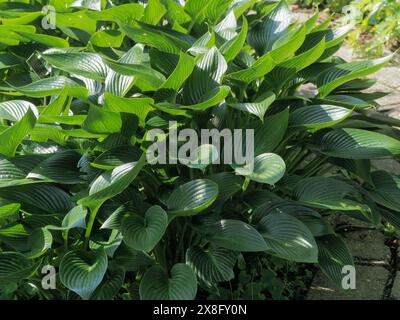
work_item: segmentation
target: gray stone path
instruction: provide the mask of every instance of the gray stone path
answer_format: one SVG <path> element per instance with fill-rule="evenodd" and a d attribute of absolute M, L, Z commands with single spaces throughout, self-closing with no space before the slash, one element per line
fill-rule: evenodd
<path fill-rule="evenodd" d="M 371 300 L 394 299 L 400 299 L 400 272 L 397 272 L 398 266 L 397 261 L 399 258 L 397 254 L 397 247 L 393 243 L 393 239 L 388 238 L 379 230 L 363 227 L 354 227 L 345 223 L 345 228 L 337 228 L 353 255 L 356 267 L 356 289 L 343 290 L 334 286 L 319 270 L 316 274 L 313 281 L 307 296 L 307 300 Z"/>
<path fill-rule="evenodd" d="M 377 72 L 371 75 L 369 78 L 376 79 L 377 83 L 372 87 L 365 91 L 368 92 L 384 92 L 389 94 L 377 100 L 377 102 L 380 106 L 378 109 L 383 112 L 392 117 L 400 119 L 400 66 L 388 65 Z M 345 45 L 338 51 L 337 55 L 348 61 L 357 59 L 353 52 L 352 47 Z"/>
<path fill-rule="evenodd" d="M 393 299 L 400 300 L 400 276 L 398 248 L 397 241 L 384 235 L 381 230 L 373 228 L 341 215 L 337 220 L 336 229 L 346 243 L 354 258 L 356 270 L 356 289 L 345 290 L 335 287 L 321 271 L 317 271 L 313 280 L 306 299 L 311 300 L 382 300 Z"/>
<path fill-rule="evenodd" d="M 324 275 L 320 272 L 318 272 L 309 291 L 307 298 L 309 300 L 380 300 L 384 298 L 383 294 L 389 274 L 388 270 L 383 267 L 373 267 L 356 265 L 356 289 L 352 290 L 341 290 L 327 283 Z"/>

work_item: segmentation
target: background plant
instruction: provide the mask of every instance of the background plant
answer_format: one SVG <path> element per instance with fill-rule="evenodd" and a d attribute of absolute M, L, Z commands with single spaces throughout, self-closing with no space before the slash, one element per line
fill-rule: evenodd
<path fill-rule="evenodd" d="M 395 50 L 399 47 L 400 35 L 400 1 L 396 0 L 374 1 L 354 0 L 350 4 L 353 8 L 353 10 L 359 12 L 356 21 L 356 30 L 351 36 L 349 40 L 351 44 L 357 48 L 362 53 L 377 56 L 381 55 L 387 50 Z"/>
<path fill-rule="evenodd" d="M 324 9 L 329 9 L 331 12 L 342 13 L 342 8 L 347 5 L 352 1 L 350 0 L 341 0 L 337 1 L 331 0 L 319 0 L 315 1 L 311 0 L 299 0 L 295 1 L 290 2 L 298 4 L 302 7 L 310 7 Z"/>
<path fill-rule="evenodd" d="M 354 23 L 354 32 L 350 33 L 348 37 L 348 43 L 356 49 L 358 54 L 362 56 L 378 57 L 389 51 L 394 51 L 399 47 L 400 29 L 400 2 L 397 0 L 376 0 L 372 1 L 368 0 L 362 0 L 324 1 L 298 0 L 300 1 L 291 1 L 292 4 L 297 4 L 303 9 L 316 8 L 332 14 L 333 21 L 342 24 Z"/>
<path fill-rule="evenodd" d="M 329 278 L 340 286 L 342 266 L 354 264 L 349 251 L 329 223 L 329 216 L 338 212 L 377 225 L 384 221 L 400 228 L 399 177 L 373 167 L 370 159 L 386 157 L 398 159 L 400 152 L 399 121 L 374 112 L 375 100 L 382 94 L 362 92 L 374 83 L 361 78 L 383 67 L 391 57 L 347 63 L 334 55 L 352 27 L 328 29 L 326 24 L 317 25 L 317 14 L 301 25 L 294 24 L 288 4 L 249 0 L 188 1 L 182 5 L 174 1 L 150 0 L 146 6 L 140 3 L 80 1 L 49 1 L 57 9 L 56 29 L 41 29 L 43 2 L 25 3 L 0 2 L 1 83 L 0 172 L 0 287 L 3 298 L 31 299 L 157 299 L 234 298 L 249 297 L 249 290 L 258 294 L 252 298 L 282 298 L 288 288 L 281 270 L 296 263 L 318 265 Z M 169 120 L 177 120 L 179 128 L 255 129 L 255 172 L 247 173 L 238 165 L 148 165 L 145 156 L 147 131 L 154 128 L 168 129 Z M 43 290 L 41 268 L 46 265 L 56 266 L 58 273 L 57 290 Z M 301 94 L 303 83 L 317 86 L 318 94 L 309 98 Z M 255 292 L 252 284 L 258 280 L 259 288 Z"/>

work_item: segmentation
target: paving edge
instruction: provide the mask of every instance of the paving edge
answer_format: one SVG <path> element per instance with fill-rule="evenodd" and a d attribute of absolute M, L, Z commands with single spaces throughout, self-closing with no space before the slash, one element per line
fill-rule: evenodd
<path fill-rule="evenodd" d="M 391 238 L 384 244 L 389 247 L 391 254 L 391 255 L 388 268 L 389 272 L 389 275 L 385 285 L 385 288 L 383 294 L 383 300 L 391 300 L 392 298 L 392 291 L 398 270 L 398 254 L 399 246 L 398 242 L 396 238 Z"/>
<path fill-rule="evenodd" d="M 383 267 L 388 270 L 388 277 L 385 284 L 382 295 L 381 300 L 393 300 L 392 295 L 392 291 L 397 274 L 400 268 L 400 263 L 398 254 L 399 246 L 398 239 L 393 237 L 386 240 L 384 244 L 390 249 L 390 258 L 388 264 L 382 265 L 372 264 L 370 260 L 356 258 L 355 265 L 365 266 L 369 266 L 372 268 L 379 267 Z M 304 297 L 307 297 L 313 283 L 316 275 L 319 268 L 315 268 L 313 271 L 313 274 L 310 280 L 309 285 L 305 293 Z"/>

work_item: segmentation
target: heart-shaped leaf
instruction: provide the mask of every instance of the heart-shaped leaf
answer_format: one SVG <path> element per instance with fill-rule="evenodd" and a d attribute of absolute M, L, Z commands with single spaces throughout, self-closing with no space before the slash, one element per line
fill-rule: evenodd
<path fill-rule="evenodd" d="M 145 89 L 146 87 L 149 91 L 156 90 L 161 86 L 164 81 L 165 83 L 165 78 L 162 74 L 157 71 L 146 65 L 140 64 L 131 64 L 123 63 L 111 60 L 106 60 L 107 65 L 116 72 L 126 76 L 133 76 L 139 80 L 146 83 Z M 138 86 L 140 83 L 138 81 Z"/>
<path fill-rule="evenodd" d="M 227 97 L 230 92 L 230 88 L 227 86 L 217 86 L 215 87 L 209 91 L 205 92 L 205 93 L 201 100 L 197 104 L 180 106 L 180 108 L 183 108 L 196 111 L 203 111 L 208 109 L 219 104 Z"/>
<path fill-rule="evenodd" d="M 36 258 L 44 254 L 47 250 L 51 248 L 53 240 L 53 238 L 51 232 L 45 228 L 39 228 L 34 231 L 29 237 L 28 242 L 29 248 L 30 246 L 30 251 L 24 254 L 29 258 Z"/>
<path fill-rule="evenodd" d="M 112 47 L 116 48 L 120 47 L 124 39 L 124 33 L 118 30 L 98 30 L 91 36 L 90 41 L 91 44 L 98 47 Z"/>
<path fill-rule="evenodd" d="M 139 292 L 141 300 L 191 300 L 195 298 L 197 290 L 197 281 L 196 276 L 192 270 L 187 264 L 179 263 L 173 266 L 170 272 L 170 278 L 162 267 L 158 265 L 154 266 L 147 271 L 140 284 Z"/>
<path fill-rule="evenodd" d="M 344 266 L 354 266 L 353 258 L 349 250 L 343 240 L 339 236 L 335 235 L 328 235 L 317 238 L 318 250 L 318 261 L 319 265 L 324 273 L 331 280 L 339 287 L 342 285 L 343 275 L 342 271 Z"/>
<path fill-rule="evenodd" d="M 82 251 L 69 251 L 62 259 L 60 263 L 60 279 L 63 285 L 76 293 L 82 298 L 86 300 L 89 299 L 92 294 L 102 281 L 107 269 L 108 261 L 107 256 L 104 250 L 100 249 L 100 250 L 90 252 Z"/>
<path fill-rule="evenodd" d="M 190 53 L 194 55 L 197 55 L 206 53 L 209 49 L 215 45 L 215 33 L 207 32 L 206 33 L 196 40 L 188 51 Z"/>
<path fill-rule="evenodd" d="M 213 181 L 206 179 L 198 179 L 179 186 L 172 192 L 167 202 L 169 214 L 172 216 L 187 216 L 194 215 L 208 208 L 216 199 L 218 195 L 218 185 Z"/>
<path fill-rule="evenodd" d="M 201 24 L 205 19 L 215 22 L 227 9 L 231 2 L 232 1 L 220 0 L 211 1 L 203 0 L 188 0 L 185 4 L 185 10 L 192 18 L 192 24 Z"/>
<path fill-rule="evenodd" d="M 100 11 L 89 11 L 91 10 L 85 11 L 87 16 L 94 20 L 115 22 L 117 21 L 123 23 L 127 23 L 127 22 L 140 19 L 144 12 L 144 7 L 137 3 L 129 3 L 111 7 Z M 83 13 L 77 12 L 81 15 Z"/>
<path fill-rule="evenodd" d="M 152 250 L 161 239 L 165 232 L 168 224 L 168 217 L 165 211 L 160 206 L 151 206 L 146 212 L 143 217 L 137 214 L 135 215 L 128 215 L 123 218 L 121 228 L 124 242 L 131 248 L 148 252 Z"/>
<path fill-rule="evenodd" d="M 97 133 L 101 134 L 116 133 L 120 132 L 122 126 L 122 122 L 121 115 L 117 113 L 107 111 L 102 108 L 91 106 L 89 110 L 88 115 L 82 125 L 83 129 L 91 133 Z"/>
<path fill-rule="evenodd" d="M 10 204 L 2 205 L 0 207 L 0 224 L 2 225 L 6 224 L 4 222 L 9 218 L 15 217 L 19 211 L 20 207 L 20 204 L 16 203 L 8 203 Z"/>
<path fill-rule="evenodd" d="M 242 175 L 248 177 L 250 180 L 255 181 L 260 183 L 264 183 L 272 185 L 279 181 L 284 175 L 286 169 L 286 165 L 283 159 L 279 156 L 275 154 L 271 153 L 265 153 L 257 156 L 254 160 L 254 164 L 250 163 L 243 166 L 233 166 L 235 170 L 236 174 Z"/>
<path fill-rule="evenodd" d="M 288 83 L 296 77 L 298 72 L 311 65 L 319 59 L 323 53 L 326 47 L 324 37 L 320 42 L 309 50 L 299 54 L 281 63 L 273 69 L 273 70 L 269 75 L 267 81 L 273 84 L 274 87 L 279 91 L 284 85 Z"/>
<path fill-rule="evenodd" d="M 193 269 L 200 280 L 209 286 L 211 286 L 219 282 L 228 281 L 234 278 L 233 268 L 237 259 L 237 253 L 223 248 L 212 248 L 205 250 L 197 245 L 188 249 L 186 253 L 186 263 Z"/>
<path fill-rule="evenodd" d="M 269 248 L 262 236 L 257 230 L 243 221 L 228 219 L 215 222 L 210 225 L 208 224 L 205 225 L 205 232 L 209 234 L 209 239 L 215 244 L 219 246 L 233 251 L 252 252 L 266 251 Z"/>
<path fill-rule="evenodd" d="M 275 62 L 271 56 L 271 54 L 267 53 L 256 61 L 250 66 L 246 69 L 239 70 L 228 74 L 227 77 L 228 78 L 241 82 L 248 84 L 256 79 L 261 77 L 265 75 L 271 71 L 275 66 Z"/>
<path fill-rule="evenodd" d="M 127 113 L 132 114 L 138 117 L 140 126 L 144 126 L 146 118 L 149 112 L 153 110 L 152 104 L 154 100 L 150 98 L 128 98 L 118 97 L 113 95 L 107 92 L 104 97 L 105 101 L 103 106 L 104 110 L 117 113 Z"/>
<path fill-rule="evenodd" d="M 259 230 L 270 248 L 269 250 L 272 254 L 287 260 L 301 262 L 307 262 L 312 263 L 317 262 L 318 252 L 317 245 L 311 232 L 304 224 L 294 217 L 284 213 L 270 213 L 261 219 L 259 223 Z"/>
<path fill-rule="evenodd" d="M 65 228 L 71 229 L 72 228 L 84 228 L 86 227 L 85 218 L 87 214 L 87 210 L 85 209 L 81 206 L 76 206 L 78 207 L 73 208 L 64 218 L 62 222 L 62 227 Z"/>
<path fill-rule="evenodd" d="M 16 87 L 15 90 L 30 97 L 34 97 L 38 98 L 60 93 L 68 87 L 69 94 L 79 96 L 83 98 L 86 98 L 88 94 L 86 88 L 78 85 L 78 83 L 69 78 L 62 76 L 54 76 L 56 77 L 45 78 L 28 84 L 24 86 Z"/>

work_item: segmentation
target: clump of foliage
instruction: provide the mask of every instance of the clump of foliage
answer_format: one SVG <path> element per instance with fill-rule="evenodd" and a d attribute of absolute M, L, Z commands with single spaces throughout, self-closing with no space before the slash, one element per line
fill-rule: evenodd
<path fill-rule="evenodd" d="M 343 7 L 349 4 L 351 0 L 299 0 L 295 1 L 291 1 L 301 6 L 302 7 L 312 7 L 322 9 L 328 9 L 332 12 L 341 13 Z"/>
<path fill-rule="evenodd" d="M 379 0 L 355 0 L 350 3 L 349 10 L 351 10 L 354 18 L 356 27 L 355 32 L 351 34 L 349 41 L 360 53 L 373 56 L 379 56 L 388 50 L 395 50 L 399 48 L 400 40 L 400 2 L 397 0 L 387 0 L 383 1 Z"/>
<path fill-rule="evenodd" d="M 377 57 L 381 56 L 390 50 L 394 51 L 399 48 L 400 38 L 400 2 L 397 0 L 346 0 L 338 1 L 322 0 L 318 1 L 308 0 L 291 1 L 303 8 L 309 8 L 313 7 L 333 13 L 338 23 L 350 24 L 354 24 L 354 30 L 348 36 L 348 41 L 357 51 L 359 55 L 366 56 Z"/>
<path fill-rule="evenodd" d="M 354 264 L 345 244 L 328 222 L 329 216 L 338 212 L 377 225 L 383 220 L 400 228 L 400 178 L 388 172 L 378 170 L 371 165 L 371 159 L 400 155 L 399 122 L 374 112 L 375 101 L 381 94 L 362 92 L 374 82 L 361 79 L 385 65 L 391 57 L 347 63 L 334 55 L 352 27 L 328 29 L 326 24 L 316 25 L 317 14 L 300 26 L 293 22 L 291 11 L 285 1 L 274 3 L 252 0 L 189 0 L 181 4 L 171 0 L 149 0 L 146 7 L 141 3 L 54 0 L 49 2 L 57 9 L 55 29 L 42 29 L 41 0 L 31 4 L 0 2 L 1 89 L 0 118 L 0 289 L 3 298 L 32 299 L 166 299 L 225 298 L 230 285 L 234 285 L 235 298 L 249 297 L 249 292 L 256 292 L 256 298 L 280 298 L 287 287 L 279 282 L 282 262 L 316 264 L 334 282 L 340 286 L 343 266 Z M 170 119 L 176 121 L 179 128 L 255 129 L 255 167 L 253 172 L 237 165 L 187 163 L 183 164 L 159 165 L 146 163 L 147 135 L 152 128 L 168 129 Z M 43 270 L 48 270 L 50 265 L 57 269 L 56 289 L 46 291 L 42 286 Z M 315 84 L 318 95 L 305 97 L 301 93 L 304 84 Z M 252 285 L 259 279 L 258 290 Z"/>

